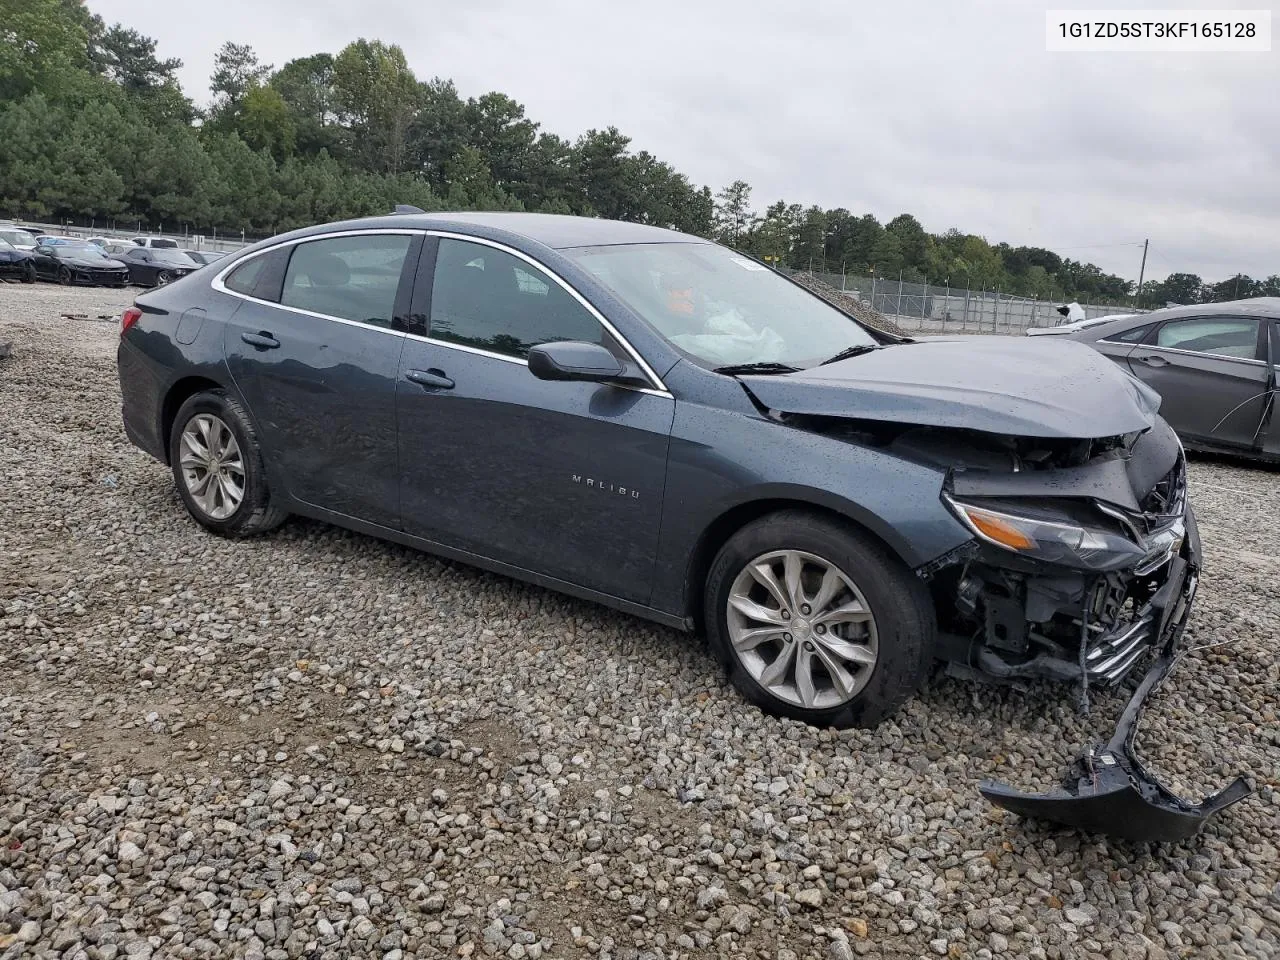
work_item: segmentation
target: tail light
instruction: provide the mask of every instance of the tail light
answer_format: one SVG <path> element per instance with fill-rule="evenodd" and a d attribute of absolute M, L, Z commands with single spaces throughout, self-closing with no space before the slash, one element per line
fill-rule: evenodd
<path fill-rule="evenodd" d="M 120 323 L 120 333 L 122 337 L 142 316 L 142 311 L 135 306 L 126 309 L 122 315 Z"/>

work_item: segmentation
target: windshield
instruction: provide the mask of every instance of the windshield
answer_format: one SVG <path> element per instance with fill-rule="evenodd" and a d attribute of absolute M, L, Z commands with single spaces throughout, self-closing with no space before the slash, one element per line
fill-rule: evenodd
<path fill-rule="evenodd" d="M 171 265 L 193 267 L 198 265 L 188 256 L 180 250 L 168 249 L 154 249 L 154 254 L 153 258 L 154 262 L 162 263 Z"/>
<path fill-rule="evenodd" d="M 101 249 L 95 246 L 87 244 L 60 244 L 52 248 L 55 257 L 65 259 L 96 260 L 104 260 L 108 259 Z"/>
<path fill-rule="evenodd" d="M 661 243 L 572 248 L 561 251 L 582 266 L 680 349 L 713 367 L 748 364 L 779 364 L 800 368 L 812 366 L 852 346 L 874 346 L 877 342 L 849 317 L 763 265 L 723 247 L 704 243 Z"/>
<path fill-rule="evenodd" d="M 13 245 L 6 240 L 0 237 L 0 251 L 12 251 L 16 249 Z"/>
<path fill-rule="evenodd" d="M 0 239 L 11 245 L 25 245 L 29 246 L 35 241 L 32 236 L 21 231 L 11 230 L 0 231 Z"/>

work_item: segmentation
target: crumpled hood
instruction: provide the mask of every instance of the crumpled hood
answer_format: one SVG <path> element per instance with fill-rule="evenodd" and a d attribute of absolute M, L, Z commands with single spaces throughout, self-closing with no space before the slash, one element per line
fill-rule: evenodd
<path fill-rule="evenodd" d="M 977 337 L 898 344 L 832 364 L 778 376 L 744 375 L 740 379 L 767 408 L 788 413 L 843 417 L 963 429 L 1031 437 L 1093 439 L 1149 429 L 1160 405 L 1159 395 L 1087 345 L 1053 338 Z"/>

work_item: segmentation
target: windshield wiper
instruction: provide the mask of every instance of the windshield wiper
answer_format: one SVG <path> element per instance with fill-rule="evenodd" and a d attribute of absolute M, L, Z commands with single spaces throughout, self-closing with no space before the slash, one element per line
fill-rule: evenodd
<path fill-rule="evenodd" d="M 849 347 L 824 361 L 820 365 L 826 365 L 868 353 L 880 349 L 880 345 L 855 345 Z"/>
<path fill-rule="evenodd" d="M 781 374 L 797 372 L 799 368 L 776 362 L 757 362 L 723 366 L 714 368 L 714 372 L 727 375 L 752 374 Z"/>

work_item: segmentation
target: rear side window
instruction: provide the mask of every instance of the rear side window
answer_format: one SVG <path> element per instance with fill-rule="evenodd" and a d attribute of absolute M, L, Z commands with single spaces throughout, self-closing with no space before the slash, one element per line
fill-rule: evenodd
<path fill-rule="evenodd" d="M 179 245 L 177 241 L 170 239 L 160 238 L 156 238 L 151 241 L 151 246 L 155 248 L 177 248 Z"/>
<path fill-rule="evenodd" d="M 1160 328 L 1156 340 L 1156 346 L 1241 359 L 1256 359 L 1258 340 L 1258 321 L 1254 319 L 1219 317 L 1169 321 Z"/>
<path fill-rule="evenodd" d="M 600 323 L 579 301 L 528 263 L 506 252 L 484 245 L 444 238 L 439 243 L 431 300 L 430 334 L 433 338 L 524 359 L 533 346 L 551 341 L 583 341 L 610 344 Z"/>
<path fill-rule="evenodd" d="M 393 324 L 397 293 L 406 257 L 413 240 L 410 235 L 373 234 L 309 241 L 295 245 L 286 270 L 280 304 L 328 316 L 390 328 Z"/>
<path fill-rule="evenodd" d="M 252 296 L 257 282 L 263 273 L 266 259 L 263 255 L 252 259 L 234 269 L 223 281 L 224 285 L 232 291 L 248 296 Z"/>
<path fill-rule="evenodd" d="M 1146 324 L 1120 333 L 1114 334 L 1103 339 L 1109 342 L 1138 343 L 1142 342 L 1147 336 L 1155 324 Z"/>

